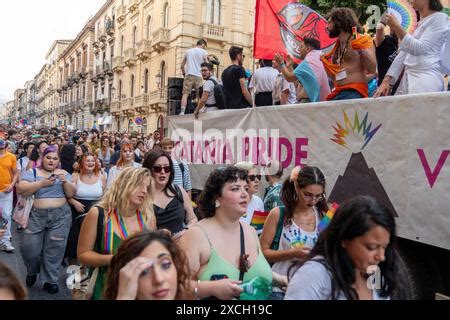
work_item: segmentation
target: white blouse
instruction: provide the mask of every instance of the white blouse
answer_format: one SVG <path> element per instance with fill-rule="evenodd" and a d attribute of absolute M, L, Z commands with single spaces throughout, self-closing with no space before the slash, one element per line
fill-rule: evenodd
<path fill-rule="evenodd" d="M 408 33 L 400 43 L 399 48 L 399 53 L 390 68 L 387 74 L 393 78 L 391 82 L 392 85 L 396 83 L 404 68 L 404 73 L 397 94 L 407 94 L 444 91 L 444 84 L 440 64 L 442 50 L 445 45 L 449 30 L 448 23 L 448 18 L 446 14 L 438 12 L 426 17 L 420 21 L 417 28 L 412 35 Z"/>

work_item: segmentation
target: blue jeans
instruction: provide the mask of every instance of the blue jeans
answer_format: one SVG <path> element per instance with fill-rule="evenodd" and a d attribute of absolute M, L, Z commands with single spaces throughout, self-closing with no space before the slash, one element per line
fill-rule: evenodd
<path fill-rule="evenodd" d="M 0 206 L 2 209 L 2 217 L 8 221 L 8 223 L 5 228 L 5 232 L 4 236 L 0 240 L 1 243 L 7 245 L 7 244 L 11 245 L 11 231 L 10 233 L 12 221 L 13 201 L 13 192 L 8 193 L 0 192 Z"/>
<path fill-rule="evenodd" d="M 63 260 L 67 241 L 72 221 L 72 215 L 69 205 L 66 204 L 60 208 L 48 209 L 40 209 L 32 208 L 30 214 L 28 226 L 23 233 L 23 239 L 21 251 L 28 275 L 34 275 L 39 274 L 42 268 L 41 278 L 44 282 L 53 283 L 58 283 L 59 275 L 59 268 Z"/>
<path fill-rule="evenodd" d="M 339 93 L 332 101 L 340 100 L 344 100 L 357 99 L 364 98 L 359 92 L 355 90 L 350 89 L 348 90 L 344 90 Z"/>

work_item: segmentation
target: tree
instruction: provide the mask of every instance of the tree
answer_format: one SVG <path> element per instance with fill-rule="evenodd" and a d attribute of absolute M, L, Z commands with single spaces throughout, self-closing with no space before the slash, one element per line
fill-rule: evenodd
<path fill-rule="evenodd" d="M 299 2 L 305 5 L 318 12 L 325 17 L 333 8 L 340 7 L 348 7 L 353 9 L 358 17 L 359 21 L 361 25 L 365 25 L 367 21 L 370 29 L 374 29 L 377 22 L 382 13 L 387 9 L 386 0 L 317 0 L 299 0 Z"/>

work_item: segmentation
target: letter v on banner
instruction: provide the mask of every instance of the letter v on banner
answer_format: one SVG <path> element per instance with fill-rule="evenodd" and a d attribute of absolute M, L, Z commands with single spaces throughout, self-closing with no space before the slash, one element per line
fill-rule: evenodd
<path fill-rule="evenodd" d="M 426 175 L 431 188 L 433 188 L 434 185 L 450 153 L 450 150 L 443 150 L 436 165 L 433 171 L 432 171 L 430 167 L 424 151 L 423 149 L 417 149 L 418 154 L 420 159 Z"/>

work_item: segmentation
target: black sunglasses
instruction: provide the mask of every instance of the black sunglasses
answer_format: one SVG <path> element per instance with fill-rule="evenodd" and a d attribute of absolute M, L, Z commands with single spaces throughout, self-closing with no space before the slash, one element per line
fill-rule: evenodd
<path fill-rule="evenodd" d="M 169 166 L 161 167 L 163 166 L 153 166 L 153 172 L 158 173 L 160 173 L 164 170 L 165 173 L 170 173 L 171 171 L 171 167 Z"/>
<path fill-rule="evenodd" d="M 251 181 L 255 181 L 257 178 L 260 182 L 261 181 L 261 177 L 263 176 L 259 175 L 248 175 L 248 179 Z"/>

